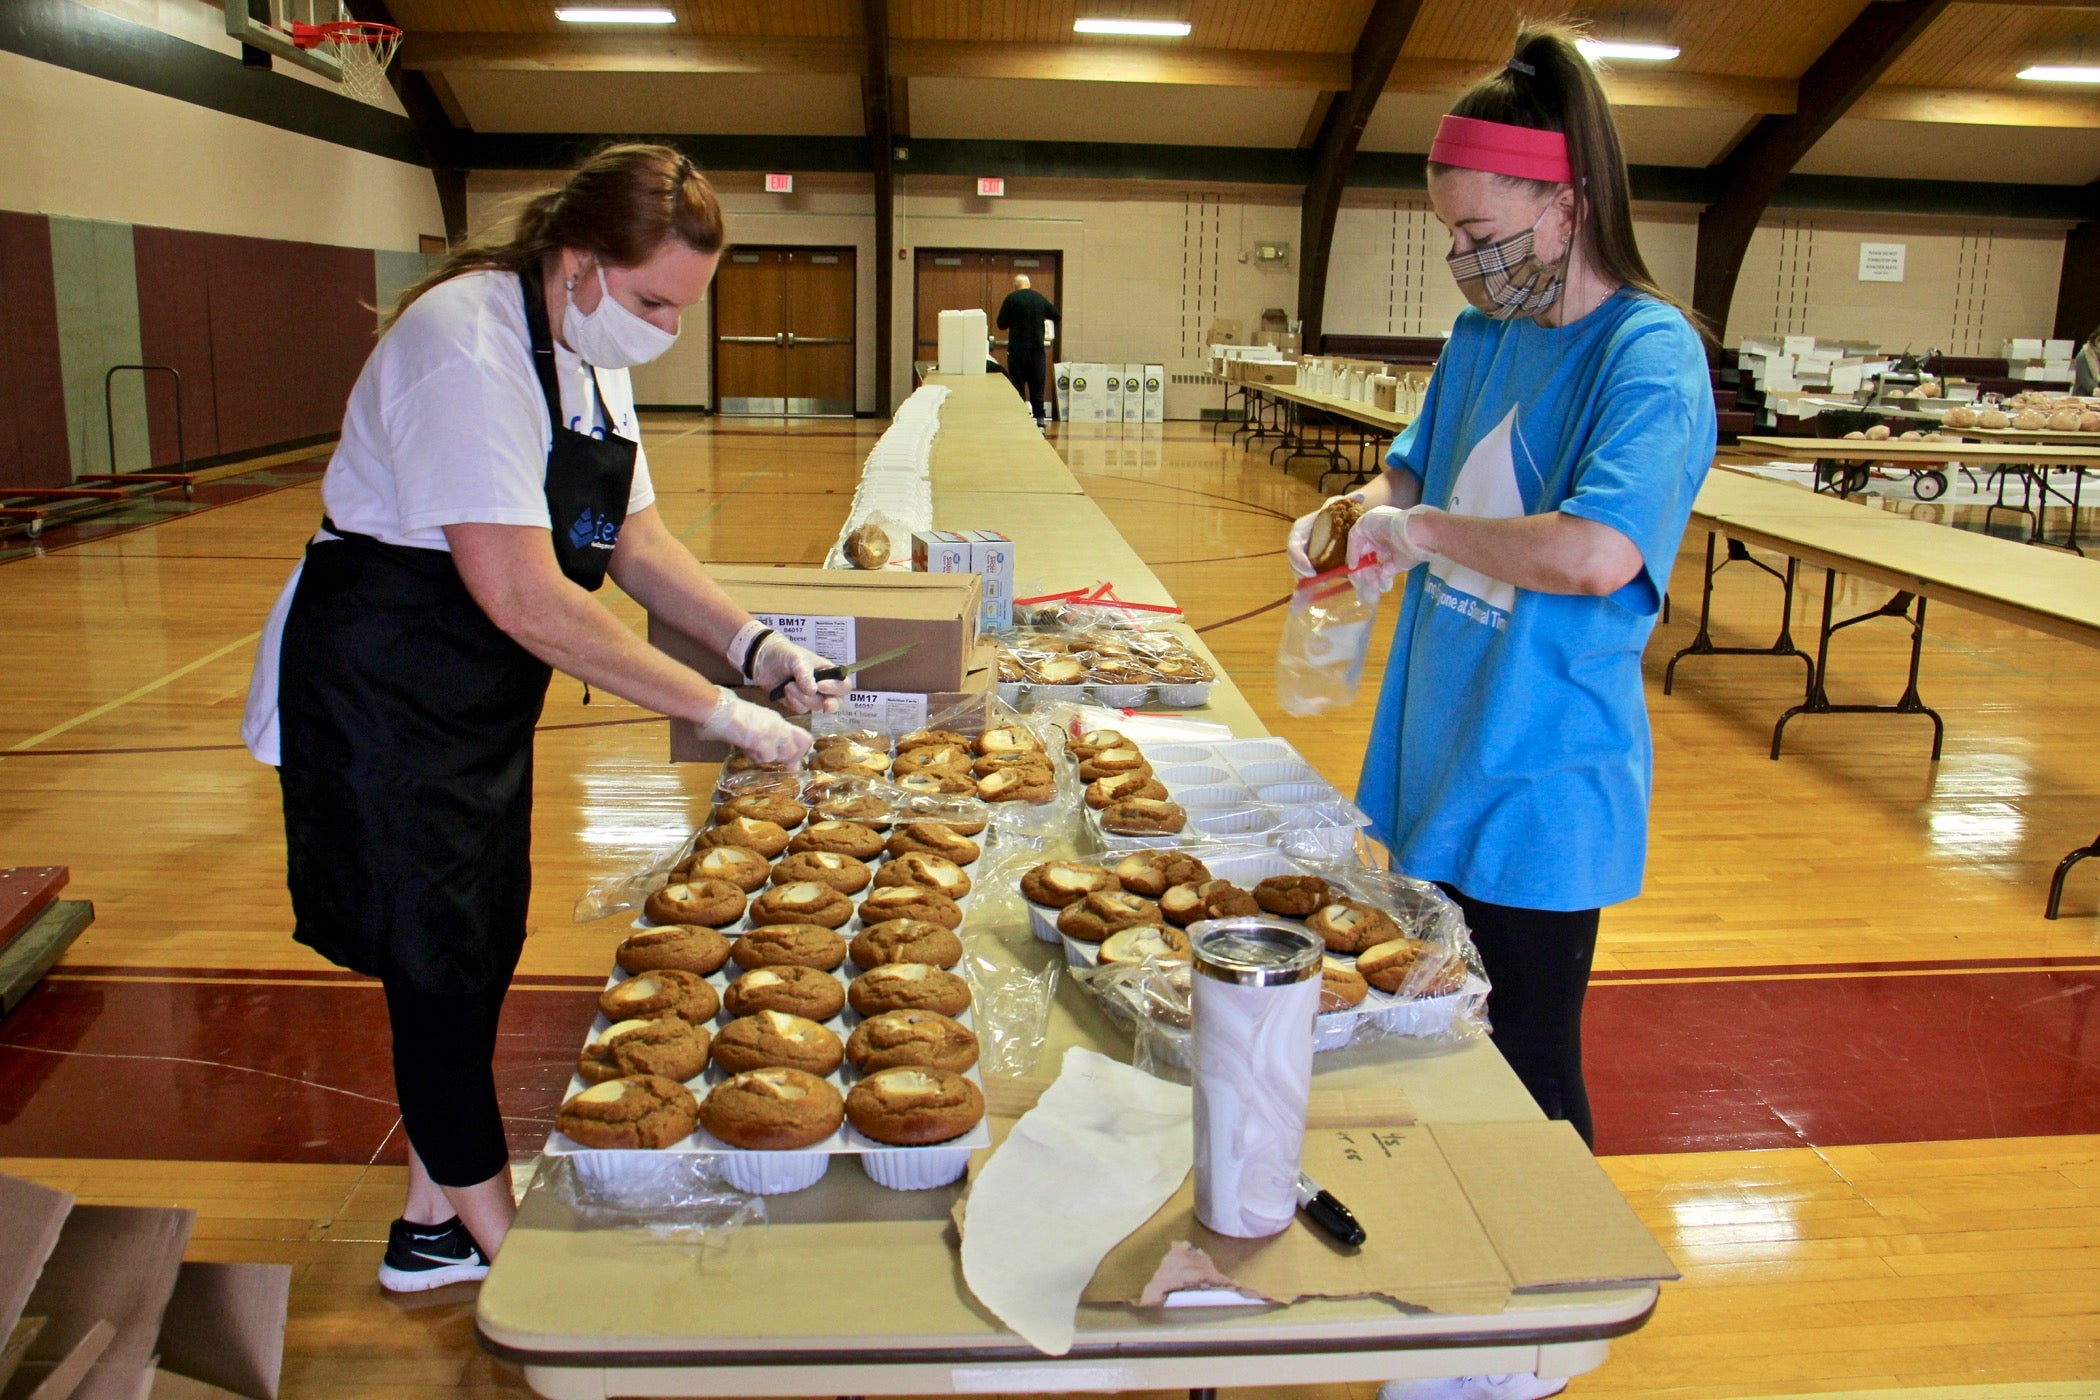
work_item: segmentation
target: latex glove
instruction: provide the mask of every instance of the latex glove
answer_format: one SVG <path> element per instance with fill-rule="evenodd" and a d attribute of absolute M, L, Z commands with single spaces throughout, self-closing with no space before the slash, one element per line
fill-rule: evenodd
<path fill-rule="evenodd" d="M 1406 508 L 1380 507 L 1368 511 L 1357 521 L 1349 536 L 1348 558 L 1352 578 L 1361 596 L 1371 599 L 1389 590 L 1399 577 L 1420 564 L 1436 561 L 1440 556 L 1410 539 L 1409 526 L 1412 520 L 1434 508 L 1418 505 Z"/>
<path fill-rule="evenodd" d="M 1300 577 L 1310 577 L 1316 574 L 1307 553 L 1313 520 L 1335 500 L 1346 499 L 1360 503 L 1365 499 L 1361 493 L 1351 493 L 1342 497 L 1328 498 L 1318 509 L 1295 520 L 1287 538 L 1287 558 L 1294 573 Z"/>
<path fill-rule="evenodd" d="M 698 726 L 701 734 L 730 744 L 743 750 L 760 764 L 783 764 L 797 762 L 811 747 L 812 737 L 809 732 L 794 725 L 778 713 L 744 700 L 725 689 L 719 692 L 716 706 Z"/>
<path fill-rule="evenodd" d="M 815 710 L 830 712 L 838 710 L 848 690 L 846 679 L 817 681 L 814 671 L 833 663 L 820 655 L 797 645 L 776 632 L 764 638 L 751 662 L 750 670 L 756 685 L 769 695 L 785 680 L 788 686 L 782 698 L 789 711 L 805 713 Z"/>

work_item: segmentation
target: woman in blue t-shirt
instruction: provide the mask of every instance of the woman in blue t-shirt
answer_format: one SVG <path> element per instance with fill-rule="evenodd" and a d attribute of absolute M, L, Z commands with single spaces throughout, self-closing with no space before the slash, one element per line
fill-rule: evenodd
<path fill-rule="evenodd" d="M 1640 892 L 1652 758 L 1639 662 L 1717 437 L 1701 333 L 1652 280 L 1633 239 L 1627 169 L 1598 77 L 1564 29 L 1526 29 L 1507 68 L 1473 87 L 1443 120 L 1429 154 L 1428 194 L 1453 243 L 1447 262 L 1473 308 L 1460 313 L 1417 420 L 1391 446 L 1382 475 L 1354 496 L 1368 507 L 1348 542 L 1358 588 L 1381 591 L 1407 581 L 1358 795 L 1400 871 L 1439 882 L 1462 904 L 1494 988 L 1488 1005 L 1496 1043 L 1546 1113 L 1592 1136 L 1580 1058 L 1580 1015 L 1602 908 Z M 1305 574 L 1310 514 L 1292 528 L 1290 562 Z"/>

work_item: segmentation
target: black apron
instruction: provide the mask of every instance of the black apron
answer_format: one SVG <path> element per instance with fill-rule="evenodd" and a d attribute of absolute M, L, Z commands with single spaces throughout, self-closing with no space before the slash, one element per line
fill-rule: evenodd
<path fill-rule="evenodd" d="M 281 777 L 295 937 L 341 966 L 433 995 L 474 994 L 508 982 L 522 948 L 529 895 L 533 739 L 552 671 L 493 624 L 468 592 L 448 552 L 392 545 L 324 523 L 335 539 L 313 541 L 284 627 L 280 656 Z M 534 363 L 554 428 L 545 481 L 555 554 L 565 576 L 591 591 L 601 587 L 627 507 L 638 446 L 605 428 L 603 438 L 564 425 L 540 278 L 520 277 Z"/>

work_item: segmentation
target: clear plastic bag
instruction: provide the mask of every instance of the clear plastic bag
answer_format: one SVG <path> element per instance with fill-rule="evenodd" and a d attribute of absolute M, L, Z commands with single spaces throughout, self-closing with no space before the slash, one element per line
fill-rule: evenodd
<path fill-rule="evenodd" d="M 971 986 L 973 1022 L 980 1042 L 980 1069 L 984 1075 L 1024 1077 L 1031 1074 L 1047 1038 L 1050 1012 L 1056 993 L 1060 968 L 1056 961 L 1035 961 L 1008 939 L 995 934 L 974 934 L 965 945 L 965 956 L 958 970 Z"/>
<path fill-rule="evenodd" d="M 1369 651 L 1378 605 L 1375 595 L 1368 602 L 1359 595 L 1346 570 L 1338 569 L 1300 581 L 1294 589 L 1277 656 L 1276 684 L 1279 703 L 1288 714 L 1306 718 L 1353 703 Z"/>
<path fill-rule="evenodd" d="M 640 1228 L 669 1241 L 721 1249 L 741 1227 L 766 1223 L 764 1199 L 737 1190 L 724 1182 L 713 1158 L 704 1155 L 632 1152 L 591 1152 L 541 1158 L 531 1189 L 549 1193 L 588 1228 Z"/>

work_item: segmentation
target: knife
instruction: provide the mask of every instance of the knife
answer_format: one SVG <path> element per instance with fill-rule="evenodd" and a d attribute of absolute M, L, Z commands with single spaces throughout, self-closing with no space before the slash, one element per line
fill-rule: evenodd
<path fill-rule="evenodd" d="M 1367 1233 L 1346 1206 L 1302 1171 L 1297 1178 L 1297 1205 L 1319 1228 L 1346 1247 L 1359 1247 L 1367 1240 Z"/>
<path fill-rule="evenodd" d="M 848 662 L 833 663 L 816 669 L 813 676 L 819 681 L 844 679 L 861 672 L 900 658 L 914 650 L 920 643 L 913 641 L 892 649 Z M 790 682 L 783 681 L 768 692 L 768 699 L 778 702 L 784 695 Z"/>

